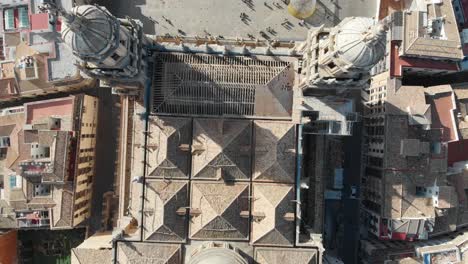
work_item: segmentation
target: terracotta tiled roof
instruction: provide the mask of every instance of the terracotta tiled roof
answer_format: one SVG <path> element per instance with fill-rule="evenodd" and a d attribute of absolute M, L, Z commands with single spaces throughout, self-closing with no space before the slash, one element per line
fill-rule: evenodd
<path fill-rule="evenodd" d="M 141 263 L 173 264 L 178 264 L 182 263 L 180 245 L 174 244 L 141 243 L 123 242 L 118 242 L 117 247 L 117 262 L 122 264 Z"/>
<path fill-rule="evenodd" d="M 113 257 L 112 250 L 110 249 L 98 249 L 78 248 L 72 248 L 72 253 L 76 258 L 77 259 L 79 264 L 97 264 L 95 263 L 105 264 L 110 263 L 110 261 Z"/>
<path fill-rule="evenodd" d="M 25 130 L 24 133 L 24 142 L 27 143 L 39 142 L 39 134 L 37 130 Z"/>
<path fill-rule="evenodd" d="M 255 260 L 257 263 L 268 264 L 283 264 L 287 263 L 302 264 L 314 264 L 319 263 L 317 250 L 315 248 L 303 249 L 298 248 L 294 249 L 280 248 L 255 248 Z"/>
<path fill-rule="evenodd" d="M 18 141 L 14 141 L 10 144 L 14 144 L 18 151 L 14 151 L 13 145 L 8 151 L 7 156 L 7 167 L 8 167 L 12 170 L 18 172 L 18 168 L 17 167 L 20 161 L 26 160 L 30 159 L 31 154 L 31 150 L 30 145 L 24 143 L 24 130 L 20 130 L 15 138 Z"/>
<path fill-rule="evenodd" d="M 249 184 L 238 182 L 234 183 L 214 182 L 192 182 L 191 195 L 191 202 L 190 207 L 201 211 L 200 215 L 191 218 L 189 235 L 193 239 L 226 240 L 248 240 L 249 222 L 248 218 L 241 218 L 241 211 L 249 212 Z"/>
<path fill-rule="evenodd" d="M 252 242 L 256 245 L 279 245 L 292 246 L 294 242 L 294 238 L 295 226 L 294 221 L 289 221 L 286 214 L 291 213 L 294 217 L 295 205 L 292 201 L 294 200 L 293 185 L 285 184 L 261 183 L 253 183 L 253 191 L 252 214 L 263 216 L 265 217 L 252 222 Z"/>
<path fill-rule="evenodd" d="M 179 147 L 182 145 L 188 145 L 191 141 L 191 120 L 187 118 L 178 118 L 158 117 L 152 116 L 150 119 L 150 126 L 151 136 L 148 141 L 148 163 L 151 164 L 151 170 L 148 176 L 160 178 L 188 178 L 189 172 L 190 151 L 184 151 Z"/>
<path fill-rule="evenodd" d="M 9 136 L 12 132 L 16 125 L 12 124 L 14 125 L 4 125 L 0 126 L 0 137 L 4 137 Z"/>
<path fill-rule="evenodd" d="M 461 88 L 455 88 L 453 89 L 457 97 L 457 99 L 468 99 L 468 85 L 467 87 Z"/>
<path fill-rule="evenodd" d="M 422 12 L 414 11 L 404 13 L 404 30 L 403 51 L 405 55 L 433 57 L 445 58 L 455 60 L 461 60 L 463 57 L 463 52 L 461 46 L 460 38 L 451 0 L 442 0 L 440 4 L 427 5 L 427 17 L 421 15 Z M 434 19 L 440 16 L 440 14 L 444 14 L 444 31 L 445 39 L 438 39 L 430 38 L 421 25 L 426 22 L 422 19 Z"/>
<path fill-rule="evenodd" d="M 278 122 L 254 121 L 255 130 L 255 155 L 253 179 L 255 181 L 262 181 L 284 183 L 294 183 L 296 141 L 295 126 L 293 123 L 282 122 Z"/>
<path fill-rule="evenodd" d="M 20 188 L 14 188 L 10 190 L 9 202 L 12 208 L 13 207 L 15 209 L 25 209 L 26 207 L 26 198 L 24 193 L 22 189 Z"/>
<path fill-rule="evenodd" d="M 192 174 L 194 179 L 210 179 L 217 180 L 222 179 L 226 181 L 239 180 L 247 180 L 250 178 L 251 166 L 251 141 L 252 137 L 251 122 L 244 120 L 199 119 L 194 120 L 194 130 L 192 146 L 192 152 L 195 153 L 192 157 Z"/>
<path fill-rule="evenodd" d="M 44 140 L 44 143 L 49 143 L 50 140 L 54 140 L 55 144 L 54 148 L 56 153 L 53 153 L 53 171 L 50 173 L 43 173 L 42 177 L 44 182 L 48 182 L 65 181 L 68 172 L 67 169 L 68 156 L 69 152 L 70 136 L 69 132 L 65 131 L 47 131 L 42 139 Z M 40 140 L 41 142 L 41 135 Z"/>
<path fill-rule="evenodd" d="M 145 238 L 148 240 L 166 242 L 182 242 L 186 240 L 186 225 L 185 223 L 187 215 L 178 215 L 177 210 L 181 208 L 185 209 L 188 205 L 188 181 L 181 181 L 151 180 L 146 183 L 146 193 L 144 208 L 145 213 L 144 224 Z"/>
<path fill-rule="evenodd" d="M 51 221 L 52 227 L 72 227 L 73 198 L 73 189 L 71 183 L 66 183 L 68 184 L 63 185 L 63 188 L 54 190 L 54 200 L 57 205 L 53 208 L 52 213 Z"/>
<path fill-rule="evenodd" d="M 450 208 L 454 207 L 458 205 L 457 194 L 454 186 L 440 186 L 439 189 L 438 208 L 444 208 L 442 209 Z"/>
<path fill-rule="evenodd" d="M 7 97 L 6 98 L 10 96 L 15 95 L 18 93 L 16 84 L 15 79 L 11 78 L 9 79 L 0 79 L 0 98 L 5 97 Z"/>

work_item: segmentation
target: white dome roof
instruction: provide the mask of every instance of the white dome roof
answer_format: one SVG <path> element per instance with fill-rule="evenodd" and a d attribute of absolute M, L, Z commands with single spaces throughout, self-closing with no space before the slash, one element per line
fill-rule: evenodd
<path fill-rule="evenodd" d="M 210 242 L 212 243 L 207 243 L 202 246 L 197 253 L 192 256 L 188 263 L 191 264 L 221 264 L 219 263 L 226 264 L 246 264 L 248 263 L 233 247 L 226 243 L 223 243 L 220 245 L 215 246 L 216 242 Z"/>
<path fill-rule="evenodd" d="M 363 17 L 352 17 L 341 22 L 337 27 L 338 31 L 336 32 L 334 49 L 343 58 L 352 64 L 356 68 L 369 68 L 376 64 L 385 54 L 386 46 L 386 27 L 382 24 L 375 24 L 374 19 Z"/>
<path fill-rule="evenodd" d="M 118 34 L 118 22 L 109 13 L 102 9 L 92 5 L 83 5 L 72 8 L 71 13 L 64 14 L 64 24 L 62 27 L 62 38 L 66 44 L 70 46 L 75 54 L 80 57 L 89 57 L 98 59 L 99 58 L 98 54 L 105 52 L 110 48 Z"/>

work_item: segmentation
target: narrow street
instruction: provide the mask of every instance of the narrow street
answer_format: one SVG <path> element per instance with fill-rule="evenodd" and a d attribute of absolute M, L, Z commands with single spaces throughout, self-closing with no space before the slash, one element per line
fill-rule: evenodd
<path fill-rule="evenodd" d="M 95 168 L 95 175 L 93 185 L 93 191 L 91 215 L 89 229 L 89 235 L 101 229 L 103 197 L 104 193 L 113 189 L 114 174 L 117 144 L 116 133 L 116 129 L 119 125 L 115 105 L 119 97 L 111 95 L 111 89 L 101 88 L 97 88 L 95 96 L 99 96 L 99 105 L 97 138 Z"/>
<path fill-rule="evenodd" d="M 350 198 L 351 191 L 351 186 L 356 186 L 359 196 L 360 176 L 360 141 L 361 143 L 360 136 L 360 123 L 355 128 L 355 134 L 351 137 L 345 139 L 345 144 L 344 149 L 347 154 L 345 159 L 344 182 L 343 208 L 344 220 L 344 236 L 342 244 L 343 245 L 342 258 L 346 264 L 351 264 L 358 263 L 357 258 L 359 243 L 359 231 L 360 199 Z"/>
<path fill-rule="evenodd" d="M 360 235 L 360 223 L 359 219 L 360 215 L 360 199 L 361 165 L 362 121 L 354 124 L 353 135 L 344 139 L 344 148 L 343 150 L 345 154 L 344 171 L 344 183 L 343 204 L 344 212 L 343 210 L 344 228 L 344 237 L 342 243 L 342 258 L 345 264 L 353 264 L 358 263 L 358 254 Z M 355 98 L 356 106 L 356 112 L 361 113 L 362 109 L 360 98 L 357 94 Z M 351 192 L 351 186 L 355 186 L 357 190 L 357 199 L 353 198 L 350 198 Z"/>

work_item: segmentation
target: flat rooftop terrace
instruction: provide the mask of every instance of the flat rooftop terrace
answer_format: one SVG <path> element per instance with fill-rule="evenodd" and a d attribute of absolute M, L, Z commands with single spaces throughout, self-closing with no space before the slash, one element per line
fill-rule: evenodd
<path fill-rule="evenodd" d="M 128 16 L 141 20 L 144 25 L 145 34 L 164 35 L 198 36 L 203 37 L 210 35 L 215 36 L 222 36 L 226 38 L 242 38 L 246 39 L 250 37 L 275 39 L 284 41 L 297 40 L 304 40 L 308 29 L 322 25 L 333 26 L 346 16 L 359 16 L 372 17 L 376 15 L 377 0 L 317 0 L 317 7 L 315 13 L 306 20 L 306 25 L 299 25 L 300 21 L 288 13 L 286 4 L 279 0 L 253 0 L 249 1 L 235 0 L 197 0 L 117 0 L 111 1 L 97 0 L 99 4 L 106 6 L 112 13 L 118 17 Z M 240 13 L 244 13 L 248 16 L 242 22 Z M 274 31 L 268 32 L 269 26 Z M 259 32 L 265 32 L 264 36 Z M 286 20 L 290 22 L 285 24 Z"/>
<path fill-rule="evenodd" d="M 60 115 L 62 116 L 67 115 L 71 116 L 73 113 L 73 109 L 74 99 L 68 97 L 66 98 L 56 99 L 25 104 L 26 110 L 26 123 L 29 124 L 33 123 L 35 121 L 55 115 Z"/>

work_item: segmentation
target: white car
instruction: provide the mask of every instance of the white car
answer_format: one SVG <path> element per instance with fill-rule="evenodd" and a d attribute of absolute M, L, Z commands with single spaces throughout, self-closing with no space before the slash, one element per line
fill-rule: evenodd
<path fill-rule="evenodd" d="M 357 199 L 358 192 L 357 191 L 357 187 L 355 186 L 351 186 L 351 191 L 350 198 L 355 199 Z"/>

